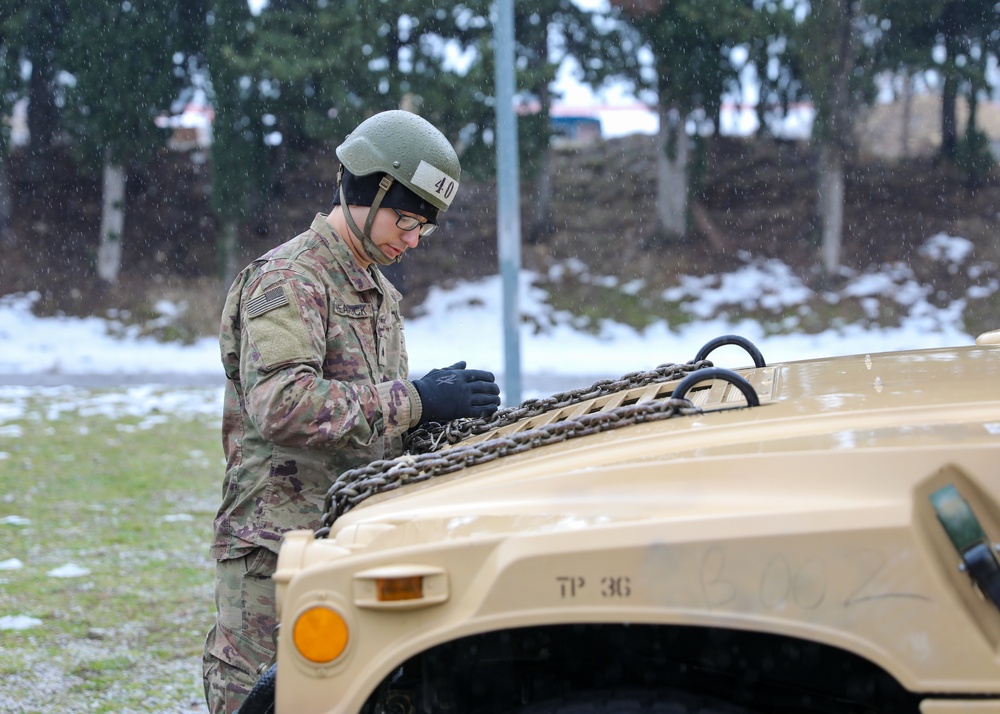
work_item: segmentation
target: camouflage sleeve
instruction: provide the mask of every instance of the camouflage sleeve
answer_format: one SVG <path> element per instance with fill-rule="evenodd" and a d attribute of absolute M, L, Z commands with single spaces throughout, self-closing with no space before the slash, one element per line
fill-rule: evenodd
<path fill-rule="evenodd" d="M 406 431 L 413 421 L 411 387 L 402 379 L 375 384 L 372 379 L 365 350 L 329 311 L 325 287 L 292 272 L 273 271 L 251 285 L 245 294 L 240 317 L 243 324 L 240 375 L 245 390 L 247 415 L 264 438 L 276 444 L 289 447 L 335 447 L 347 441 L 366 446 L 384 434 L 394 435 Z M 354 374 L 343 381 L 324 378 L 324 365 L 331 359 L 341 374 Z"/>
<path fill-rule="evenodd" d="M 405 333 L 403 330 L 403 319 L 401 315 L 399 319 L 401 332 L 400 337 L 399 373 L 407 377 L 409 373 L 408 362 L 408 354 L 405 341 Z M 419 398 L 414 390 L 414 394 L 416 403 L 419 404 Z M 419 419 L 414 420 L 419 422 Z"/>

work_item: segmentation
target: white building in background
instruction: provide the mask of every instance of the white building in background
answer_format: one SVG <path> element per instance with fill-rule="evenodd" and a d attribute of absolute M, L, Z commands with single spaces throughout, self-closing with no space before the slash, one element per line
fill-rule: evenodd
<path fill-rule="evenodd" d="M 214 110 L 203 90 L 199 89 L 192 93 L 189 99 L 184 103 L 180 112 L 175 114 L 162 114 L 155 119 L 157 127 L 173 129 L 168 142 L 168 147 L 177 151 L 200 150 L 207 149 L 212 143 L 212 126 L 214 119 Z"/>
<path fill-rule="evenodd" d="M 594 118 L 600 121 L 602 138 L 613 138 L 636 134 L 656 135 L 659 130 L 659 118 L 656 109 L 639 102 L 626 103 L 591 104 L 571 105 L 560 103 L 552 104 L 551 115 L 554 120 L 569 117 Z M 791 106 L 787 115 L 780 117 L 775 116 L 767 119 L 772 136 L 788 140 L 805 140 L 810 138 L 815 111 L 810 103 L 799 103 Z M 759 130 L 760 124 L 753 106 L 745 104 L 723 103 L 717 121 L 712 122 L 715 131 L 724 136 L 751 136 Z M 692 133 L 698 130 L 692 121 L 688 128 Z"/>

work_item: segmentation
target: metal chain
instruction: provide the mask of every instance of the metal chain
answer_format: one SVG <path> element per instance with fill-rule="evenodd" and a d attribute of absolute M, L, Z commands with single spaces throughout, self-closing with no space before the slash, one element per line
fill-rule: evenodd
<path fill-rule="evenodd" d="M 668 399 L 629 405 L 544 425 L 537 428 L 439 452 L 444 446 L 557 409 L 629 389 L 681 379 L 689 373 L 713 365 L 708 359 L 684 364 L 663 364 L 650 371 L 633 372 L 616 379 L 601 380 L 588 387 L 558 393 L 546 398 L 526 400 L 516 407 L 500 410 L 487 419 L 459 419 L 444 425 L 437 424 L 413 432 L 407 442 L 408 452 L 394 459 L 374 461 L 364 466 L 343 472 L 326 493 L 322 528 L 315 533 L 317 538 L 326 537 L 336 519 L 369 497 L 394 490 L 406 484 L 415 483 L 542 446 L 639 423 L 656 421 L 700 412 L 687 400 Z"/>
<path fill-rule="evenodd" d="M 476 436 L 551 411 L 629 389 L 681 379 L 691 372 L 714 365 L 709 359 L 679 365 L 671 363 L 663 364 L 652 370 L 631 372 L 616 379 L 600 380 L 587 387 L 557 393 L 547 397 L 524 400 L 519 406 L 499 410 L 489 418 L 460 418 L 445 424 L 431 423 L 424 427 L 410 431 L 403 444 L 407 453 L 418 454 L 440 450 L 446 445 L 455 444 L 472 436 Z"/>

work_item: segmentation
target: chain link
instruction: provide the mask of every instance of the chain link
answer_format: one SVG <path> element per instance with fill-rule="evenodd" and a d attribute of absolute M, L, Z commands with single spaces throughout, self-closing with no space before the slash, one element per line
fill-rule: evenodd
<path fill-rule="evenodd" d="M 548 397 L 525 400 L 518 406 L 499 410 L 489 418 L 458 419 L 443 425 L 435 423 L 411 432 L 406 441 L 407 453 L 394 459 L 374 461 L 364 466 L 343 472 L 326 493 L 322 528 L 315 533 L 317 538 L 326 537 L 336 519 L 369 497 L 394 490 L 406 484 L 416 483 L 542 446 L 639 423 L 657 421 L 700 412 L 687 400 L 666 399 L 633 404 L 570 418 L 528 430 L 442 451 L 445 446 L 552 411 L 622 391 L 681 379 L 693 371 L 713 366 L 709 359 L 683 364 L 663 364 L 652 370 L 632 372 L 617 379 L 600 380 L 587 387 L 557 393 Z"/>
<path fill-rule="evenodd" d="M 408 453 L 417 454 L 440 450 L 446 445 L 455 444 L 468 438 L 511 425 L 521 420 L 535 417 L 552 410 L 562 408 L 629 389 L 682 379 L 691 372 L 714 365 L 708 359 L 679 365 L 671 363 L 661 365 L 652 370 L 632 372 L 616 379 L 599 380 L 590 386 L 562 392 L 546 397 L 525 400 L 518 406 L 499 410 L 489 418 L 461 418 L 445 424 L 432 423 L 422 428 L 413 430 L 407 435 L 404 447 Z"/>

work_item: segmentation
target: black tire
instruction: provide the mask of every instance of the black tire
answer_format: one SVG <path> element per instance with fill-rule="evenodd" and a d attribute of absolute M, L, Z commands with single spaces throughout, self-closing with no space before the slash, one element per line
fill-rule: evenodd
<path fill-rule="evenodd" d="M 275 695 L 276 663 L 266 671 L 256 683 L 241 706 L 237 714 L 273 714 L 275 707 Z"/>
<path fill-rule="evenodd" d="M 674 690 L 655 690 L 607 690 L 577 693 L 530 704 L 512 711 L 507 714 L 752 714 L 749 710 L 722 700 Z"/>

